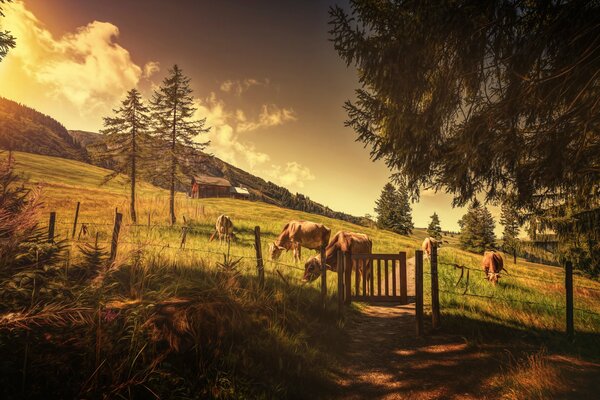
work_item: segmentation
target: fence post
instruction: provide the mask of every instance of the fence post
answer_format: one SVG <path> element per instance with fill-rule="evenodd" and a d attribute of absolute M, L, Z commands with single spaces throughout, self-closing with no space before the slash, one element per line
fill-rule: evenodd
<path fill-rule="evenodd" d="M 326 261 L 325 244 L 322 244 L 320 249 L 321 263 L 321 297 L 323 309 L 325 309 L 327 300 L 327 274 Z"/>
<path fill-rule="evenodd" d="M 259 281 L 259 286 L 262 290 L 264 287 L 264 268 L 262 254 L 262 249 L 260 237 L 260 226 L 255 226 L 254 232 L 255 238 L 255 246 L 257 262 L 257 266 Z"/>
<path fill-rule="evenodd" d="M 337 250 L 337 272 L 338 278 L 337 276 L 338 298 L 338 316 L 342 317 L 341 316 L 343 311 L 344 301 L 344 256 L 341 250 Z"/>
<path fill-rule="evenodd" d="M 415 288 L 416 296 L 415 305 L 416 327 L 416 336 L 423 336 L 423 250 L 416 250 L 415 255 Z"/>
<path fill-rule="evenodd" d="M 49 222 L 48 231 L 48 243 L 52 243 L 54 242 L 55 228 L 56 212 L 50 212 Z"/>
<path fill-rule="evenodd" d="M 352 257 L 352 253 L 343 252 L 344 258 L 344 278 L 345 300 L 345 304 L 350 305 L 352 300 L 352 264 L 353 266 Z"/>
<path fill-rule="evenodd" d="M 565 277 L 566 299 L 566 327 L 567 335 L 568 339 L 572 341 L 574 337 L 574 330 L 573 307 L 573 275 L 572 262 L 567 260 L 565 267 Z"/>
<path fill-rule="evenodd" d="M 74 238 L 76 231 L 77 224 L 79 211 L 80 209 L 80 203 L 78 200 L 75 213 L 73 226 L 72 233 L 72 239 Z"/>
<path fill-rule="evenodd" d="M 119 235 L 122 221 L 122 213 L 116 212 L 115 217 L 115 223 L 114 225 L 111 243 L 110 259 L 109 260 L 111 263 L 115 260 L 117 252 Z"/>
<path fill-rule="evenodd" d="M 431 258 L 430 262 L 431 270 L 431 278 L 432 312 L 432 325 L 433 329 L 438 329 L 440 325 L 440 314 L 439 297 L 438 274 L 437 246 L 437 245 L 433 243 L 431 250 Z"/>

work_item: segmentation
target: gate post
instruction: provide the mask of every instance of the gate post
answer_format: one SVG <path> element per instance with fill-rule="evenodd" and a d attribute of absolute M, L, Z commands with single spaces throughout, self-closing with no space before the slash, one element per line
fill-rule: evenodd
<path fill-rule="evenodd" d="M 423 336 L 423 250 L 415 250 L 415 286 L 416 296 L 415 305 L 416 327 L 416 336 Z"/>
<path fill-rule="evenodd" d="M 341 250 L 337 250 L 337 270 L 338 304 L 338 315 L 341 317 L 344 304 L 344 256 Z"/>
<path fill-rule="evenodd" d="M 439 297 L 438 274 L 437 248 L 437 244 L 433 244 L 431 248 L 431 258 L 430 262 L 431 270 L 431 280 L 432 302 L 432 325 L 433 329 L 438 329 L 440 325 L 440 314 Z"/>
<path fill-rule="evenodd" d="M 399 252 L 400 258 L 400 290 L 401 304 L 408 304 L 407 280 L 407 269 L 406 256 L 406 252 Z"/>
<path fill-rule="evenodd" d="M 567 261 L 565 265 L 565 278 L 566 300 L 566 331 L 568 339 L 572 341 L 574 337 L 574 330 L 573 307 L 573 270 L 571 261 Z"/>

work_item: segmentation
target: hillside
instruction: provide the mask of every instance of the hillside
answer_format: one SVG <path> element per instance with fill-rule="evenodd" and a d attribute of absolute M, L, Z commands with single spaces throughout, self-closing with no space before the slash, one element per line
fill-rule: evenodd
<path fill-rule="evenodd" d="M 428 338 L 414 339 L 413 312 L 404 310 L 402 322 L 390 307 L 386 319 L 371 315 L 371 306 L 356 304 L 342 321 L 336 320 L 336 273 L 328 274 L 328 303 L 324 314 L 320 305 L 319 282 L 302 283 L 303 264 L 295 265 L 289 252 L 277 263 L 265 260 L 267 291 L 257 291 L 255 282 L 257 268 L 253 229 L 260 225 L 263 258 L 268 254 L 268 245 L 288 220 L 302 218 L 324 223 L 334 231 L 341 229 L 366 233 L 372 238 L 375 252 L 390 253 L 405 251 L 410 258 L 427 233 L 419 228 L 409 237 L 259 202 L 225 199 L 191 199 L 179 192 L 176 200 L 177 226 L 168 226 L 168 192 L 147 183 L 140 184 L 138 204 L 139 225 L 131 224 L 128 215 L 127 185 L 119 178 L 101 187 L 100 182 L 108 170 L 77 161 L 17 152 L 15 156 L 17 172 L 29 178 L 27 185 L 40 188 L 43 205 L 39 218 L 45 229 L 49 211 L 55 211 L 58 239 L 70 238 L 76 204 L 81 204 L 75 239 L 67 241 L 70 266 L 81 265 L 81 253 L 98 237 L 100 247 L 109 248 L 115 208 L 124 213 L 115 276 L 108 278 L 112 298 L 111 303 L 129 324 L 112 333 L 111 343 L 127 343 L 108 355 L 119 365 L 134 365 L 137 352 L 148 352 L 143 341 L 135 342 L 135 351 L 130 351 L 126 327 L 140 335 L 147 307 L 172 307 L 186 295 L 198 299 L 190 312 L 200 312 L 201 330 L 212 336 L 206 347 L 224 352 L 208 370 L 226 374 L 233 381 L 226 386 L 209 376 L 208 384 L 246 398 L 257 388 L 268 388 L 274 398 L 293 398 L 299 389 L 305 398 L 337 398 L 325 394 L 345 386 L 348 344 L 363 343 L 362 352 L 373 358 L 378 369 L 382 360 L 390 360 L 383 370 L 356 370 L 356 376 L 385 377 L 373 381 L 383 393 L 391 389 L 383 383 L 402 375 L 409 388 L 393 387 L 395 394 L 433 393 L 432 383 L 461 394 L 461 398 L 586 398 L 585 388 L 600 368 L 591 362 L 600 359 L 600 284 L 580 276 L 575 276 L 575 310 L 576 342 L 567 344 L 564 335 L 564 277 L 562 269 L 519 260 L 515 266 L 505 257 L 509 273 L 494 287 L 479 275 L 481 256 L 454 248 L 454 239 L 440 250 L 439 278 L 443 329 Z M 214 229 L 214 220 L 223 212 L 233 219 L 237 239 L 230 248 L 207 240 Z M 177 348 L 168 362 L 160 365 L 162 374 L 182 374 L 176 366 L 189 366 Z M 429 263 L 425 262 L 425 307 L 430 310 Z M 360 320 L 371 325 L 358 339 L 353 336 Z M 169 391 L 162 380 L 150 381 L 152 390 Z M 464 278 L 451 264 L 458 264 L 473 269 Z M 80 379 L 85 381 L 96 368 L 92 363 Z M 447 373 L 449 364 L 454 371 L 461 371 L 459 379 Z M 142 270 L 133 269 L 139 259 L 146 263 Z M 185 247 L 180 249 L 183 229 L 187 232 Z M 228 258 L 237 264 L 227 273 Z M 303 260 L 315 253 L 303 250 Z M 93 361 L 94 342 L 88 347 Z M 351 390 L 364 390 L 358 382 Z M 18 352 L 11 360 L 22 362 Z M 79 234 L 84 224 L 88 231 Z M 49 352 L 45 346 L 36 351 Z"/>
<path fill-rule="evenodd" d="M 103 148 L 104 137 L 97 133 L 77 130 L 67 131 L 60 122 L 29 107 L 0 97 L 0 149 L 20 151 L 87 162 L 106 168 L 111 168 L 111 162 L 99 161 L 95 154 Z M 206 153 L 198 152 L 188 160 L 188 175 L 201 174 L 226 178 L 235 185 L 247 187 L 254 199 L 292 209 L 318 214 L 359 224 L 370 225 L 371 222 L 363 218 L 332 210 L 326 206 L 311 200 L 308 196 L 298 193 L 292 193 L 287 189 L 249 173 Z M 178 191 L 187 192 L 189 177 L 182 177 L 177 187 Z M 168 187 L 166 182 L 162 182 L 158 177 L 149 176 L 145 178 L 162 187 Z"/>
<path fill-rule="evenodd" d="M 88 162 L 89 158 L 86 150 L 74 140 L 65 127 L 52 118 L 26 106 L 4 98 L 0 98 L 0 148 L 54 156 Z"/>

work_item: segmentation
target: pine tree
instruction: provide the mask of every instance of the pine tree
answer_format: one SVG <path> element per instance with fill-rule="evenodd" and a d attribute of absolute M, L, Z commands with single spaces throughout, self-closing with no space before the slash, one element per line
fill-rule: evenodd
<path fill-rule="evenodd" d="M 376 201 L 377 224 L 381 229 L 388 229 L 397 233 L 406 235 L 411 233 L 414 226 L 412 221 L 411 208 L 407 191 L 403 189 L 402 185 L 398 190 L 391 183 L 387 183 L 384 187 L 381 194 L 380 199 Z"/>
<path fill-rule="evenodd" d="M 15 38 L 7 31 L 0 31 L 0 62 L 5 57 L 10 49 L 15 47 Z M 13 1 L 11 0 L 0 0 L 0 4 Z M 0 7 L 0 16 L 4 18 L 2 7 Z"/>
<path fill-rule="evenodd" d="M 106 176 L 105 181 L 112 179 L 122 173 L 128 176 L 131 188 L 130 197 L 130 210 L 132 222 L 136 223 L 137 219 L 135 207 L 136 193 L 136 180 L 139 170 L 139 163 L 144 156 L 148 146 L 149 116 L 149 109 L 145 106 L 138 90 L 134 88 L 130 90 L 119 108 L 113 110 L 115 117 L 104 117 L 104 129 L 100 131 L 108 137 L 106 143 L 107 151 L 101 158 L 112 159 L 114 172 Z"/>
<path fill-rule="evenodd" d="M 518 248 L 519 242 L 518 236 L 520 227 L 519 217 L 516 209 L 507 202 L 503 202 L 501 209 L 500 223 L 504 226 L 502 242 L 503 242 L 503 251 L 513 254 L 514 259 L 514 263 L 516 263 L 516 253 Z"/>
<path fill-rule="evenodd" d="M 152 103 L 152 113 L 156 137 L 159 139 L 159 144 L 162 148 L 160 152 L 166 156 L 167 169 L 159 172 L 164 174 L 170 185 L 170 202 L 169 207 L 171 224 L 175 224 L 176 218 L 174 204 L 176 182 L 179 180 L 178 174 L 185 173 L 188 156 L 195 150 L 202 150 L 210 143 L 206 142 L 200 143 L 194 140 L 199 134 L 208 132 L 210 128 L 205 128 L 206 118 L 194 121 L 193 117 L 197 109 L 194 105 L 194 101 L 190 84 L 190 78 L 186 77 L 178 66 L 174 65 L 169 71 L 169 75 L 164 79 L 160 88 L 154 92 Z"/>
<path fill-rule="evenodd" d="M 471 204 L 467 212 L 459 222 L 461 228 L 460 239 L 461 247 L 466 250 L 478 253 L 483 253 L 484 251 L 495 247 L 495 232 L 494 234 L 495 223 L 493 217 L 487 208 L 483 206 L 476 198 Z"/>
<path fill-rule="evenodd" d="M 434 211 L 434 214 L 430 217 L 431 221 L 427 229 L 427 232 L 429 236 L 438 240 L 442 240 L 442 230 L 440 225 L 440 221 L 438 215 Z"/>

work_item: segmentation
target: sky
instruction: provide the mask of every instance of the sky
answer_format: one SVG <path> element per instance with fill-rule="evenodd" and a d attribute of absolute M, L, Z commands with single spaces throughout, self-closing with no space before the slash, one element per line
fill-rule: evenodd
<path fill-rule="evenodd" d="M 106 0 L 98 1 L 63 0 L 18 0 L 4 7 L 6 16 L 0 23 L 16 37 L 17 45 L 0 64 L 0 96 L 23 103 L 55 118 L 68 128 L 97 132 L 102 126 L 102 117 L 109 116 L 129 89 L 137 87 L 147 99 L 175 63 L 191 78 L 199 117 L 205 118 L 212 131 L 198 141 L 211 140 L 208 152 L 249 172 L 303 194 L 336 210 L 356 215 L 374 214 L 375 202 L 391 173 L 382 161 L 374 163 L 352 129 L 344 127 L 346 116 L 342 103 L 354 97 L 354 90 L 359 86 L 355 71 L 338 57 L 328 36 L 328 8 L 335 3 L 347 8 L 344 0 L 278 1 Z M 451 195 L 424 191 L 419 202 L 412 205 L 414 226 L 426 227 L 433 212 L 438 212 L 443 230 L 459 231 L 458 221 L 466 208 L 451 208 Z M 498 216 L 498 208 L 492 207 L 492 213 Z"/>

